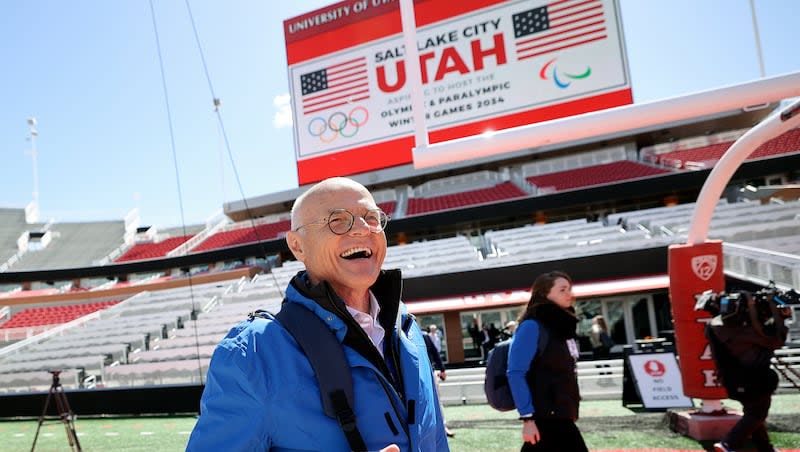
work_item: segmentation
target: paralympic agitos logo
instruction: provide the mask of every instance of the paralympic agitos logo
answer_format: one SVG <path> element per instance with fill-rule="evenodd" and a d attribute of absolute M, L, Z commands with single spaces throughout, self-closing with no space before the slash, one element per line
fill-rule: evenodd
<path fill-rule="evenodd" d="M 556 63 L 557 58 L 553 58 L 545 63 L 541 68 L 539 72 L 539 78 L 542 80 L 552 80 L 557 87 L 561 89 L 567 89 L 574 81 L 588 78 L 592 73 L 591 67 L 587 65 L 585 71 L 578 73 L 560 71 L 558 66 Z"/>

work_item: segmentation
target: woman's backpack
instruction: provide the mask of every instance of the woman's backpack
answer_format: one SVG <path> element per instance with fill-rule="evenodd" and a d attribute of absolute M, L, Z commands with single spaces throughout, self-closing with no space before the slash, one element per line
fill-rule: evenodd
<path fill-rule="evenodd" d="M 489 405 L 499 411 L 509 411 L 515 409 L 515 405 L 506 374 L 509 350 L 513 338 L 498 343 L 489 353 L 487 358 L 485 374 L 484 391 Z M 549 336 L 547 328 L 539 327 L 539 335 L 537 353 L 547 347 Z"/>

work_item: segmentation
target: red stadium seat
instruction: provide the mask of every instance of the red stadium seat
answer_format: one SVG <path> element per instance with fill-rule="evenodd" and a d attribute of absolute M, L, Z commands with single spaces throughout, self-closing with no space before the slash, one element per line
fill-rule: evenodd
<path fill-rule="evenodd" d="M 8 321 L 0 325 L 0 329 L 61 324 L 113 305 L 119 302 L 115 300 L 97 303 L 92 303 L 69 305 L 60 305 L 45 307 L 28 308 L 18 312 L 10 317 Z"/>
<path fill-rule="evenodd" d="M 242 223 L 242 227 L 236 229 L 219 232 L 209 237 L 191 250 L 193 252 L 203 251 L 222 248 L 249 243 L 251 243 L 278 238 L 280 234 L 289 231 L 291 222 L 287 219 L 275 223 L 261 224 L 254 227 L 249 227 L 246 223 Z"/>
<path fill-rule="evenodd" d="M 407 215 L 411 215 L 456 208 L 472 205 L 495 202 L 518 197 L 527 196 L 527 194 L 511 182 L 505 182 L 488 188 L 467 191 L 445 195 L 422 198 L 409 198 L 408 203 Z"/>
<path fill-rule="evenodd" d="M 718 143 L 691 149 L 680 150 L 664 153 L 657 156 L 662 165 L 669 165 L 676 161 L 681 163 L 678 167 L 690 169 L 699 169 L 711 166 L 723 156 L 733 143 L 733 141 Z M 793 129 L 763 144 L 750 155 L 746 160 L 753 160 L 788 153 L 800 152 L 800 129 Z"/>
<path fill-rule="evenodd" d="M 114 261 L 119 262 L 142 260 L 163 257 L 170 251 L 190 239 L 193 235 L 185 235 L 187 236 L 175 237 L 166 239 L 157 243 L 138 243 L 126 251 L 122 256 L 119 257 Z"/>
<path fill-rule="evenodd" d="M 610 163 L 591 166 L 527 177 L 527 181 L 540 188 L 552 188 L 557 191 L 586 187 L 627 180 L 666 174 L 670 171 L 631 161 L 624 160 Z"/>

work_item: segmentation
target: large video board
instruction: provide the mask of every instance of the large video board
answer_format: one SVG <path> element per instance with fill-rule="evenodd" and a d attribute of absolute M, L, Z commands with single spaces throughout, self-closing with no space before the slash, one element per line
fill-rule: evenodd
<path fill-rule="evenodd" d="M 415 4 L 419 58 L 429 140 L 433 143 L 629 104 L 632 96 L 617 2 L 610 0 L 501 1 L 497 0 L 417 0 Z M 303 185 L 334 175 L 351 175 L 413 162 L 414 126 L 399 7 L 397 0 L 348 0 L 284 21 L 290 89 L 293 109 L 295 147 L 299 183 Z"/>

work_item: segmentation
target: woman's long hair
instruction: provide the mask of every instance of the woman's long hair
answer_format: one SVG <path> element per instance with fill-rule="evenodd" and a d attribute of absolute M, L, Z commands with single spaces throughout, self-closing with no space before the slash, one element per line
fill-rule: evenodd
<path fill-rule="evenodd" d="M 553 287 L 557 279 L 564 278 L 572 285 L 572 278 L 566 273 L 562 271 L 552 271 L 539 275 L 535 280 L 531 289 L 531 296 L 526 308 L 520 315 L 518 319 L 518 323 L 532 317 L 534 311 L 534 307 L 543 303 L 553 303 L 547 297 L 547 295 Z"/>

